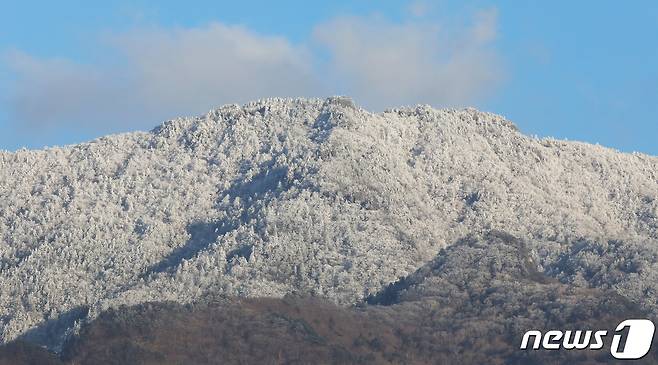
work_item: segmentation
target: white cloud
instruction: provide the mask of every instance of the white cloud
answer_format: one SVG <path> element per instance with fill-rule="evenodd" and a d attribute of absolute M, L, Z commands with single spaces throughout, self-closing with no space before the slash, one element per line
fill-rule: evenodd
<path fill-rule="evenodd" d="M 122 103 L 122 92 L 120 83 L 114 78 L 100 70 L 76 64 L 66 59 L 38 59 L 18 51 L 11 51 L 6 56 L 6 61 L 19 79 L 15 81 L 8 97 L 13 119 L 25 122 L 28 126 L 45 125 L 66 120 L 70 120 L 80 124 L 85 124 L 99 115 L 112 114 L 112 107 L 128 107 Z"/>
<path fill-rule="evenodd" d="M 198 29 L 180 29 L 172 31 L 157 30 L 116 37 L 116 43 L 125 55 L 138 77 L 140 98 L 156 109 L 164 103 L 177 106 L 190 111 L 199 111 L 219 103 L 236 102 L 245 102 L 251 99 L 272 96 L 293 96 L 310 94 L 318 88 L 311 67 L 311 57 L 302 47 L 294 46 L 284 38 L 256 34 L 244 28 L 215 23 L 206 28 Z"/>
<path fill-rule="evenodd" d="M 14 120 L 26 125 L 52 125 L 87 126 L 103 132 L 114 129 L 148 128 L 162 120 L 180 115 L 198 114 L 225 103 L 242 102 L 267 96 L 325 96 L 333 94 L 350 94 L 357 102 L 374 109 L 405 104 L 427 103 L 437 106 L 472 104 L 496 87 L 501 70 L 494 47 L 497 21 L 495 10 L 476 13 L 472 25 L 446 27 L 417 19 L 396 24 L 380 17 L 342 17 L 317 25 L 308 44 L 294 44 L 282 37 L 259 34 L 243 27 L 213 23 L 201 28 L 153 29 L 111 35 L 108 61 L 83 66 L 66 59 L 40 59 L 21 52 L 9 52 L 7 59 L 16 79 L 10 91 L 8 108 Z"/>
<path fill-rule="evenodd" d="M 501 68 L 498 56 L 491 46 L 496 36 L 496 13 L 492 10 L 478 13 L 472 25 L 458 29 L 446 29 L 434 24 L 421 22 L 398 24 L 379 18 L 343 17 L 318 26 L 315 31 L 315 38 L 330 50 L 332 58 L 330 65 L 334 76 L 349 94 L 357 96 L 360 101 L 374 108 L 405 104 L 426 103 L 439 106 L 472 104 L 495 88 L 500 80 Z"/>
<path fill-rule="evenodd" d="M 262 97 L 308 95 L 320 89 L 313 79 L 310 56 L 303 48 L 294 46 L 284 38 L 259 35 L 241 27 L 214 23 L 204 28 L 166 30 L 162 29 L 142 30 L 131 33 L 111 36 L 110 42 L 120 54 L 121 63 L 87 66 L 64 60 L 38 59 L 19 52 L 11 52 L 8 56 L 10 66 L 17 75 L 18 80 L 11 96 L 11 109 L 17 120 L 33 124 L 98 124 L 99 129 L 104 129 L 103 124 L 134 123 L 146 119 L 140 127 L 152 126 L 162 118 L 191 114 L 198 114 L 225 103 L 239 103 Z"/>

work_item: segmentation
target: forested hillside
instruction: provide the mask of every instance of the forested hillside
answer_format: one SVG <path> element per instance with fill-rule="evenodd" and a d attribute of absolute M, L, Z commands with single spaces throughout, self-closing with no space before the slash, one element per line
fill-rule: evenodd
<path fill-rule="evenodd" d="M 315 296 L 345 307 L 369 301 L 381 307 L 404 298 L 426 297 L 451 286 L 425 287 L 416 278 L 418 270 L 430 270 L 441 249 L 463 244 L 464 239 L 481 240 L 492 231 L 503 231 L 525 242 L 522 248 L 528 272 L 557 281 L 553 284 L 615 293 L 638 309 L 655 316 L 658 312 L 658 158 L 639 154 L 625 154 L 600 146 L 525 136 L 503 117 L 474 110 L 438 110 L 423 106 L 395 109 L 374 115 L 345 98 L 320 99 L 268 99 L 241 106 L 227 105 L 200 117 L 171 120 L 149 132 L 117 135 L 74 146 L 0 154 L 0 339 L 5 342 L 19 338 L 59 351 L 68 335 L 107 309 L 149 302 L 193 303 L 208 297 L 252 297 Z M 472 275 L 473 262 L 452 259 L 454 275 Z M 399 290 L 389 285 L 405 277 L 411 284 Z M 501 293 L 519 293 L 508 288 Z"/>
<path fill-rule="evenodd" d="M 612 333 L 616 324 L 625 319 L 647 317 L 647 312 L 614 291 L 585 288 L 555 280 L 537 271 L 527 254 L 526 243 L 501 232 L 491 232 L 480 238 L 468 237 L 441 251 L 435 258 L 411 275 L 389 286 L 379 294 L 356 307 L 337 306 L 319 298 L 301 298 L 292 294 L 282 298 L 230 298 L 209 296 L 188 305 L 169 302 L 145 303 L 130 307 L 121 307 L 104 312 L 67 341 L 59 358 L 21 341 L 0 348 L 0 364 L 16 365 L 39 364 L 116 365 L 207 364 L 459 364 L 609 364 L 615 361 L 607 351 L 584 350 L 574 351 L 519 351 L 518 346 L 524 332 L 533 328 L 588 328 L 605 329 Z M 658 356 L 655 350 L 638 363 L 657 364 Z"/>

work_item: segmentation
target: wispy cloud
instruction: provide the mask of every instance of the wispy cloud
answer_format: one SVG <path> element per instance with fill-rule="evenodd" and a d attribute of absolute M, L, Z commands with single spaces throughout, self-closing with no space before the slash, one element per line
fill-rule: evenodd
<path fill-rule="evenodd" d="M 39 59 L 18 51 L 7 52 L 5 59 L 9 66 L 17 76 L 10 94 L 7 98 L 9 106 L 15 120 L 26 122 L 32 126 L 54 123 L 55 121 L 70 120 L 82 121 L 85 117 L 92 119 L 94 114 L 112 114 L 112 107 L 125 107 L 120 99 L 122 85 L 117 79 L 103 72 L 103 70 L 76 64 L 66 59 Z"/>
<path fill-rule="evenodd" d="M 112 36 L 110 41 L 122 62 L 118 64 L 91 66 L 76 64 L 68 60 L 35 58 L 21 52 L 12 52 L 8 55 L 9 65 L 19 77 L 11 96 L 11 109 L 18 120 L 33 124 L 83 123 L 134 123 L 135 119 L 152 119 L 191 113 L 196 114 L 223 103 L 241 102 L 274 95 L 285 96 L 307 95 L 319 89 L 311 69 L 310 55 L 301 47 L 294 46 L 284 38 L 261 35 L 244 28 L 214 23 L 203 28 L 166 30 L 162 29 L 141 30 L 126 34 Z"/>
<path fill-rule="evenodd" d="M 309 94 L 317 90 L 318 85 L 311 68 L 311 56 L 301 47 L 293 45 L 284 38 L 256 34 L 242 27 L 236 27 L 215 23 L 205 28 L 197 29 L 159 30 L 137 33 L 116 37 L 116 44 L 125 55 L 138 81 L 139 98 L 153 108 L 159 108 L 164 104 L 187 110 L 200 110 L 223 102 L 244 102 L 250 99 L 272 96 L 292 96 Z"/>
<path fill-rule="evenodd" d="M 253 32 L 245 27 L 214 23 L 199 28 L 145 29 L 110 36 L 110 52 L 117 61 L 83 66 L 67 59 L 42 59 L 17 51 L 6 53 L 6 60 L 15 75 L 8 99 L 13 121 L 31 125 L 80 125 L 107 131 L 108 126 L 144 128 L 164 118 L 188 114 L 198 114 L 218 105 L 271 96 L 324 96 L 330 94 L 350 94 L 360 103 L 374 109 L 403 104 L 427 103 L 437 106 L 472 104 L 493 90 L 500 80 L 501 68 L 498 55 L 494 46 L 497 33 L 497 19 L 495 9 L 476 13 L 468 25 L 450 27 L 415 18 L 406 22 L 397 23 L 378 17 L 342 17 L 317 25 L 306 44 L 294 44 L 286 38 Z"/>
<path fill-rule="evenodd" d="M 329 49 L 332 58 L 329 67 L 335 80 L 350 94 L 354 95 L 362 102 L 375 108 L 394 105 L 424 103 L 435 105 L 462 105 L 472 103 L 495 88 L 500 80 L 501 68 L 497 53 L 491 46 L 496 36 L 496 13 L 494 9 L 477 13 L 472 24 L 459 29 L 444 29 L 433 23 L 413 22 L 398 24 L 376 17 L 365 18 L 351 17 L 340 18 L 319 26 L 315 30 L 315 38 Z"/>

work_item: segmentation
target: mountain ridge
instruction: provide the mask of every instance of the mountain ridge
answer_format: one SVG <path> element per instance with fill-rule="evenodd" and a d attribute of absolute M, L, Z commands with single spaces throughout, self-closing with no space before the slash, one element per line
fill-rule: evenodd
<path fill-rule="evenodd" d="M 512 123 L 497 115 L 470 110 L 437 110 L 424 106 L 369 113 L 345 98 L 318 99 L 273 99 L 223 107 L 196 118 L 181 118 L 167 122 L 149 132 L 118 135 L 71 147 L 0 154 L 0 300 L 0 337 L 4 343 L 28 333 L 37 333 L 50 349 L 59 350 L 65 338 L 106 309 L 152 301 L 191 302 L 210 293 L 243 297 L 280 297 L 293 293 L 322 297 L 342 305 L 355 305 L 431 261 L 437 251 L 469 235 L 481 236 L 496 229 L 530 241 L 528 249 L 538 270 L 561 280 L 609 287 L 655 311 L 649 299 L 640 299 L 658 273 L 654 260 L 658 226 L 658 158 L 640 154 L 624 154 L 599 146 L 523 136 Z M 616 271 L 613 255 L 625 255 L 633 271 L 626 276 L 588 276 L 591 255 Z M 58 323 L 57 319 L 72 311 L 78 314 Z"/>

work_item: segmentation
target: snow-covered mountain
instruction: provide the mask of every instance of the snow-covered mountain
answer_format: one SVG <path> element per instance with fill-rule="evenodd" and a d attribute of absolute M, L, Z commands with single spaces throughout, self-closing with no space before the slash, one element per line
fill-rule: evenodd
<path fill-rule="evenodd" d="M 390 284 L 426 266 L 443 249 L 465 238 L 501 231 L 525 240 L 530 260 L 539 272 L 576 286 L 611 289 L 656 315 L 658 308 L 658 158 L 640 154 L 624 154 L 601 146 L 525 136 L 503 117 L 474 110 L 438 110 L 425 106 L 396 109 L 376 114 L 360 109 L 348 98 L 325 99 L 268 99 L 241 106 L 227 105 L 200 117 L 169 121 L 147 133 L 115 135 L 77 146 L 0 154 L 0 339 L 5 342 L 23 336 L 57 349 L 63 337 L 84 320 L 116 305 L 168 300 L 185 303 L 211 295 L 259 297 L 294 293 L 323 297 L 342 305 L 352 305 L 377 296 Z"/>

